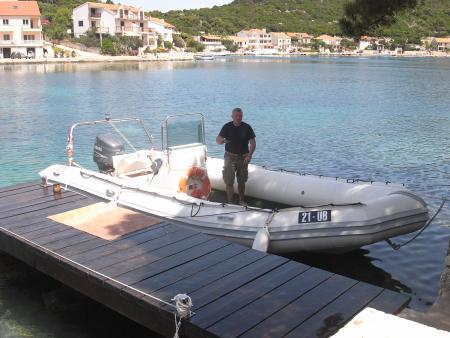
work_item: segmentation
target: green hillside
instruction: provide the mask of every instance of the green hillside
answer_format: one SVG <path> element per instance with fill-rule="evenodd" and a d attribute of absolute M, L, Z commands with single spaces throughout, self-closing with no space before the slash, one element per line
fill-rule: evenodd
<path fill-rule="evenodd" d="M 216 34 L 233 34 L 243 29 L 254 28 L 266 28 L 270 31 L 304 31 L 315 34 L 327 33 L 332 34 L 340 34 L 341 32 L 338 21 L 343 15 L 343 7 L 351 0 L 235 0 L 230 5 L 216 6 L 210 9 L 171 11 L 167 13 L 149 12 L 153 16 L 161 17 L 172 23 L 181 31 L 193 34 L 201 32 Z M 397 19 L 397 23 L 391 27 L 373 31 L 373 34 L 386 35 L 397 37 L 414 37 L 433 35 L 441 36 L 450 34 L 450 0 L 421 0 L 416 8 L 400 14 Z"/>

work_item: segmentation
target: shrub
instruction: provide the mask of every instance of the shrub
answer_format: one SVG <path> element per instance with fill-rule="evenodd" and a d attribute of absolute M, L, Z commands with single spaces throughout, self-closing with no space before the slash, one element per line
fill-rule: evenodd
<path fill-rule="evenodd" d="M 168 50 L 171 50 L 173 46 L 172 42 L 168 41 L 164 41 L 164 48 Z"/>

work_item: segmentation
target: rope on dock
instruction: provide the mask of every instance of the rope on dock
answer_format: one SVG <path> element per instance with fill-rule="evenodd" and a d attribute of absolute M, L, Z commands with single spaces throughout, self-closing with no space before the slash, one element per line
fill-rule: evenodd
<path fill-rule="evenodd" d="M 442 201 L 439 207 L 432 217 L 426 223 L 416 235 L 404 243 L 400 244 L 392 242 L 389 238 L 385 240 L 394 250 L 398 250 L 402 247 L 410 243 L 418 237 L 432 222 L 435 218 L 440 212 L 447 201 L 447 199 L 442 197 Z"/>
<path fill-rule="evenodd" d="M 124 287 L 163 304 L 167 305 L 175 310 L 175 316 L 177 312 L 180 317 L 180 325 L 181 323 L 181 319 L 188 317 L 185 313 L 184 309 L 179 312 L 179 308 L 177 305 L 177 298 L 184 299 L 179 297 L 180 295 L 175 296 L 172 300 L 176 300 L 176 304 L 171 303 L 154 296 L 108 276 L 90 268 L 82 264 L 64 256 L 30 240 L 7 229 L 1 226 L 0 225 L 0 229 L 13 237 L 21 240 L 28 243 L 33 246 L 40 249 L 46 253 L 50 253 L 60 259 L 60 261 L 67 261 L 77 266 L 87 270 L 95 275 L 102 277 L 108 280 L 118 284 Z M 188 316 L 194 315 L 189 308 Z M 189 296 L 183 295 L 189 298 L 192 307 L 192 302 Z"/>
<path fill-rule="evenodd" d="M 187 318 L 189 318 L 192 314 L 191 309 L 193 305 L 191 298 L 188 295 L 184 294 L 178 294 L 172 299 L 171 300 L 175 302 L 176 309 L 177 311 L 178 312 L 174 313 L 175 323 L 175 332 L 173 338 L 179 338 L 179 330 L 181 326 L 182 320 L 182 319 Z M 179 321 L 178 319 L 177 317 L 179 317 Z"/>

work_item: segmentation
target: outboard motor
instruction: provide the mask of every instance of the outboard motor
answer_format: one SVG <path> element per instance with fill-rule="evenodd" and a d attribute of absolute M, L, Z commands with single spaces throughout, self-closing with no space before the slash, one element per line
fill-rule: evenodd
<path fill-rule="evenodd" d="M 113 160 L 113 156 L 118 155 L 124 154 L 124 142 L 118 135 L 107 133 L 101 134 L 96 137 L 94 148 L 93 158 L 97 165 L 99 169 L 102 173 L 109 173 L 114 171 Z"/>

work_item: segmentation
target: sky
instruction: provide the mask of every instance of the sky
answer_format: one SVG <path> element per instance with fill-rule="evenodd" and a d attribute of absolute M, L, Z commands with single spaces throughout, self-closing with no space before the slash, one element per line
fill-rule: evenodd
<path fill-rule="evenodd" d="M 175 9 L 190 9 L 207 7 L 211 7 L 215 5 L 222 5 L 227 4 L 232 2 L 232 0 L 123 0 L 121 1 L 113 1 L 115 3 L 119 2 L 143 8 L 145 10 L 159 10 L 163 12 Z"/>

